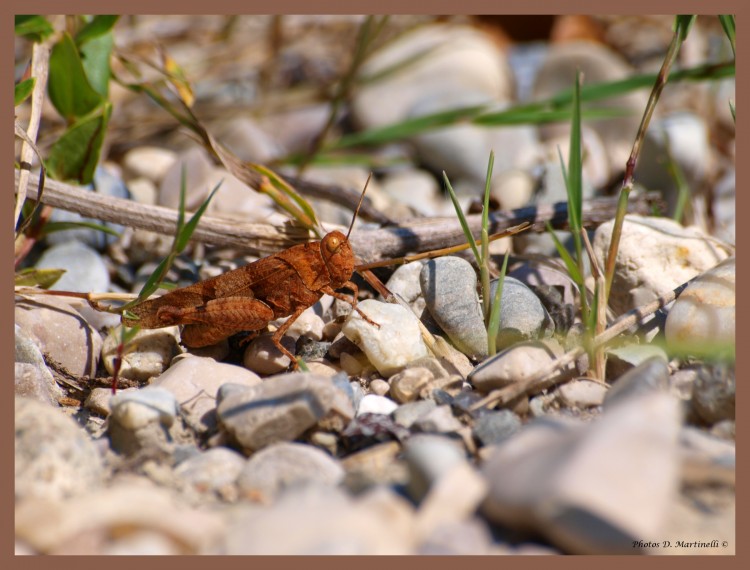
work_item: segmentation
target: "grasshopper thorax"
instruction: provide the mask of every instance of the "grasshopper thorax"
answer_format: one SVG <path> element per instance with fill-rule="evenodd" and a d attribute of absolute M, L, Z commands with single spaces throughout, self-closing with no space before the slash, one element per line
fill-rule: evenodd
<path fill-rule="evenodd" d="M 335 289 L 342 286 L 345 283 L 350 280 L 354 270 L 355 262 L 354 255 L 350 244 L 346 236 L 341 231 L 334 231 L 325 235 L 320 243 L 321 254 L 331 279 L 331 287 Z"/>

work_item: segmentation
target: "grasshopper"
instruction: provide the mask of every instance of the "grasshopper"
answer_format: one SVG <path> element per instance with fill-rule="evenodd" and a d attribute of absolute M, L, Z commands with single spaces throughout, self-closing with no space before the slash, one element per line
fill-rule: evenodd
<path fill-rule="evenodd" d="M 351 281 L 355 266 L 355 256 L 348 239 L 364 196 L 364 190 L 347 232 L 331 231 L 320 240 L 294 246 L 239 268 L 189 286 L 171 291 L 158 298 L 140 303 L 128 310 L 136 317 L 123 317 L 122 324 L 150 329 L 183 324 L 181 336 L 184 345 L 195 348 L 211 345 L 242 331 L 261 331 L 270 321 L 284 317 L 289 317 L 272 335 L 273 344 L 298 368 L 296 358 L 280 343 L 283 336 L 302 312 L 315 303 L 325 294 L 349 303 L 368 322 L 376 326 L 357 306 L 358 286 Z M 337 292 L 340 287 L 353 291 L 353 298 Z"/>

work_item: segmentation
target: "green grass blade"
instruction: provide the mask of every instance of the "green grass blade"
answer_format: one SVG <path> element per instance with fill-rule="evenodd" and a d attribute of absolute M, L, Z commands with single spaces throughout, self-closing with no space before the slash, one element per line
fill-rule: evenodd
<path fill-rule="evenodd" d="M 679 15 L 675 17 L 675 21 L 673 29 L 677 32 L 680 42 L 684 42 L 686 40 L 690 30 L 692 27 L 697 17 L 696 15 Z"/>
<path fill-rule="evenodd" d="M 568 273 L 573 280 L 579 287 L 584 285 L 584 281 L 574 260 L 568 251 L 559 239 L 554 230 L 549 222 L 545 223 L 548 232 L 553 240 L 555 246 L 558 253 L 566 267 Z"/>
<path fill-rule="evenodd" d="M 735 44 L 736 40 L 736 28 L 735 17 L 732 15 L 718 15 L 719 19 L 722 26 L 730 42 L 730 43 L 734 57 L 736 58 L 736 48 Z"/>
<path fill-rule="evenodd" d="M 221 180 L 215 186 L 207 198 L 184 226 L 180 232 L 176 242 L 176 247 L 177 253 L 181 253 L 186 246 L 195 230 L 202 216 L 205 212 L 210 202 L 222 184 L 223 180 Z"/>
<path fill-rule="evenodd" d="M 571 128 L 568 170 L 568 182 L 567 186 L 568 200 L 568 215 L 570 227 L 574 235 L 579 233 L 582 226 L 582 168 L 581 145 L 580 82 L 580 71 L 576 75 L 573 111 Z M 580 250 L 577 245 L 576 252 L 580 259 Z"/>
<path fill-rule="evenodd" d="M 56 232 L 74 229 L 80 229 L 82 228 L 96 230 L 119 238 L 121 234 L 113 228 L 93 222 L 79 221 L 75 221 L 58 222 L 52 221 L 50 222 L 46 222 L 40 231 L 40 236 L 45 236 Z"/>
<path fill-rule="evenodd" d="M 489 215 L 489 202 L 493 169 L 494 169 L 494 151 L 490 151 L 487 171 L 486 176 L 481 226 L 481 258 L 479 266 L 480 270 L 480 278 L 483 296 L 483 311 L 485 322 L 488 325 L 490 317 L 490 301 L 489 297 L 490 291 L 489 258 L 489 223 L 488 219 Z"/>
<path fill-rule="evenodd" d="M 448 178 L 447 174 L 443 170 L 443 178 L 456 212 L 467 242 L 469 243 L 475 256 L 477 262 L 481 267 L 481 257 L 474 237 L 471 232 L 467 221 L 462 211 L 457 198 Z"/>
<path fill-rule="evenodd" d="M 473 124 L 488 126 L 509 126 L 529 124 L 538 125 L 557 122 L 570 121 L 572 117 L 572 110 L 568 109 L 552 110 L 539 109 L 539 110 L 524 111 L 512 110 L 482 114 L 471 120 Z M 602 108 L 587 109 L 582 116 L 587 120 L 596 120 L 616 118 L 632 115 L 632 110 L 608 107 Z"/>

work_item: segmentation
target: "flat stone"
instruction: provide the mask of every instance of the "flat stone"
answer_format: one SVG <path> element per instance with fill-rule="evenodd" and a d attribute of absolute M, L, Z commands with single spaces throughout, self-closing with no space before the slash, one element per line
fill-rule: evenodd
<path fill-rule="evenodd" d="M 477 419 L 473 428 L 473 433 L 481 443 L 485 446 L 501 443 L 516 433 L 521 429 L 521 420 L 516 414 L 509 410 L 498 410 L 489 412 L 484 414 Z"/>
<path fill-rule="evenodd" d="M 501 297 L 500 320 L 498 332 L 496 339 L 496 346 L 500 350 L 521 341 L 550 336 L 555 330 L 554 323 L 539 299 L 530 288 L 513 277 L 505 276 Z M 494 298 L 499 281 L 495 278 L 491 283 L 490 299 Z"/>
<path fill-rule="evenodd" d="M 615 380 L 611 387 L 607 392 L 604 398 L 603 404 L 606 409 L 614 404 L 631 398 L 658 392 L 666 392 L 669 388 L 669 373 L 667 362 L 659 356 L 655 356 L 644 361 Z"/>
<path fill-rule="evenodd" d="M 606 385 L 591 380 L 579 379 L 564 384 L 557 388 L 556 392 L 561 402 L 568 407 L 582 409 L 600 406 L 603 402 L 608 389 Z"/>
<path fill-rule="evenodd" d="M 128 344 L 129 349 L 124 352 L 119 373 L 121 377 L 143 382 L 153 377 L 158 376 L 168 368 L 173 357 L 180 352 L 178 340 L 179 330 L 177 326 L 156 329 L 142 329 L 138 331 Z M 117 347 L 120 342 L 120 332 L 106 336 L 102 348 L 102 356 L 106 369 L 110 374 L 114 374 L 114 362 L 117 355 Z"/>
<path fill-rule="evenodd" d="M 432 400 L 420 400 L 400 405 L 393 413 L 393 417 L 396 422 L 405 427 L 409 428 L 420 418 L 428 413 L 436 407 L 436 403 Z"/>
<path fill-rule="evenodd" d="M 464 425 L 454 416 L 449 405 L 439 405 L 434 409 L 417 419 L 413 425 L 421 431 L 429 433 L 444 433 L 459 431 Z"/>
<path fill-rule="evenodd" d="M 469 382 L 480 392 L 487 392 L 530 378 L 548 366 L 557 358 L 563 354 L 562 348 L 555 341 L 548 340 L 544 341 L 530 341 L 519 343 L 507 349 L 484 361 L 472 371 L 468 378 Z"/>

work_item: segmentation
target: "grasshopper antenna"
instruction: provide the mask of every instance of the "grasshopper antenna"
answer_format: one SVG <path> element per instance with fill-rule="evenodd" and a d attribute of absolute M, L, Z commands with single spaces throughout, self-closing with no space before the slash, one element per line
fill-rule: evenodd
<path fill-rule="evenodd" d="M 370 181 L 372 177 L 372 172 L 370 172 L 367 179 L 362 193 L 360 197 L 359 202 L 356 208 L 346 236 L 347 240 L 351 232 L 359 210 L 363 202 L 364 196 Z"/>

